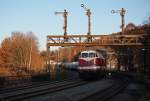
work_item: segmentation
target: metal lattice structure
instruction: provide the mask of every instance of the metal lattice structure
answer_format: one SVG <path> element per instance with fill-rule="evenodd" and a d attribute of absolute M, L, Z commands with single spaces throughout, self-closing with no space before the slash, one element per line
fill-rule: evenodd
<path fill-rule="evenodd" d="M 126 46 L 124 45 L 129 46 L 142 46 L 144 45 L 140 42 L 140 38 L 144 35 L 69 35 L 65 36 L 61 35 L 48 35 L 47 38 L 47 47 L 54 46 Z M 92 41 L 89 42 L 87 39 L 90 38 Z M 67 37 L 68 41 L 65 40 Z"/>

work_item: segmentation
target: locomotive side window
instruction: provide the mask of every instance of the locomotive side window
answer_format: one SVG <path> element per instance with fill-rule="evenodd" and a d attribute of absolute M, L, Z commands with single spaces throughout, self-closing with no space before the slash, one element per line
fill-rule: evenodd
<path fill-rule="evenodd" d="M 88 57 L 88 53 L 82 53 L 82 58 L 87 58 Z"/>

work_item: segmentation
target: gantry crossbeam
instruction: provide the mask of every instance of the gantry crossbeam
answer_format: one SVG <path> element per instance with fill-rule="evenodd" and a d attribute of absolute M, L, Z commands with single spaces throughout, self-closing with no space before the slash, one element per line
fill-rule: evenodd
<path fill-rule="evenodd" d="M 132 46 L 140 46 L 144 45 L 140 42 L 140 38 L 144 35 L 69 35 L 65 36 L 61 35 L 48 35 L 47 38 L 47 47 L 54 46 L 125 46 L 123 45 Z M 88 42 L 87 38 L 91 38 L 93 40 L 89 42 Z M 68 40 L 66 41 L 65 39 L 67 38 Z"/>

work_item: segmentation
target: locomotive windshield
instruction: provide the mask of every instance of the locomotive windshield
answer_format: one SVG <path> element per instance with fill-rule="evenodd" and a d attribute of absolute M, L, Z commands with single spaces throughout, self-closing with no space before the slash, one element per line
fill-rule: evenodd
<path fill-rule="evenodd" d="M 87 58 L 88 57 L 88 53 L 82 53 L 82 58 Z"/>
<path fill-rule="evenodd" d="M 89 57 L 92 58 L 93 57 L 97 57 L 96 54 L 97 53 L 89 53 Z"/>
<path fill-rule="evenodd" d="M 97 57 L 97 54 L 93 52 L 89 52 L 91 53 L 82 53 L 81 56 L 83 58 L 88 58 L 89 57 L 90 58 Z"/>

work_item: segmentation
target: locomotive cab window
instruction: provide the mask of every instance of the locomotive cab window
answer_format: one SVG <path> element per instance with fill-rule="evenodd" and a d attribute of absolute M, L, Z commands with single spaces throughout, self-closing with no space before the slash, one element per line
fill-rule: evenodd
<path fill-rule="evenodd" d="M 82 58 L 87 58 L 88 57 L 88 53 L 82 53 L 82 57 L 81 55 Z"/>
<path fill-rule="evenodd" d="M 97 57 L 96 53 L 89 53 L 89 56 L 90 58 Z"/>

